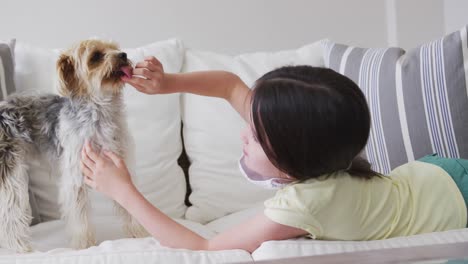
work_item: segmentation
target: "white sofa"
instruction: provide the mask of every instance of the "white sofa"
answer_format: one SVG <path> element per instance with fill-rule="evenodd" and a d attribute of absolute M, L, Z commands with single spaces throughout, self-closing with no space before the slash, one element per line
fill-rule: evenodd
<path fill-rule="evenodd" d="M 275 194 L 249 184 L 238 172 L 237 161 L 241 152 L 240 131 L 245 124 L 224 100 L 187 94 L 157 95 L 152 96 L 139 93 L 127 86 L 125 92 L 129 126 L 136 145 L 136 171 L 134 179 L 137 186 L 149 201 L 179 222 L 206 238 L 211 237 L 261 211 L 263 201 Z M 130 239 L 125 237 L 121 229 L 119 219 L 114 218 L 111 202 L 97 193 L 93 193 L 93 219 L 97 232 L 98 245 L 84 250 L 69 249 L 69 239 L 59 215 L 55 183 L 57 175 L 50 175 L 48 167 L 40 160 L 31 161 L 30 174 L 31 204 L 40 223 L 32 226 L 32 235 L 35 252 L 20 255 L 5 249 L 0 249 L 0 263 L 205 263 L 238 262 L 357 251 L 459 242 L 468 242 L 468 229 L 463 229 L 376 241 L 357 242 L 329 241 L 319 241 L 304 239 L 265 242 L 252 254 L 242 250 L 209 251 L 194 251 L 162 247 L 154 238 Z M 136 48 L 126 50 L 130 59 L 137 62 L 145 56 L 153 55 L 161 60 L 167 72 L 184 72 L 213 69 L 234 71 L 250 86 L 262 74 L 278 66 L 289 64 L 306 64 L 323 67 L 323 51 L 319 41 L 297 49 L 271 53 L 263 52 L 230 56 L 208 52 L 185 49 L 181 40 L 171 39 Z M 32 46 L 19 40 L 16 47 L 16 85 L 18 91 L 55 92 L 55 62 L 59 50 L 49 50 Z M 185 149 L 191 163 L 187 179 L 177 161 L 183 149 L 180 133 L 182 121 Z M 191 206 L 184 204 L 188 179 L 191 189 L 189 199 Z"/>

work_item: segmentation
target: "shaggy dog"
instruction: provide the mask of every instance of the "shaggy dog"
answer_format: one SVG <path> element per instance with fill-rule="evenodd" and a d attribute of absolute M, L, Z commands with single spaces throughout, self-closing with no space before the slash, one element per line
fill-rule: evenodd
<path fill-rule="evenodd" d="M 31 155 L 45 155 L 52 166 L 61 176 L 58 185 L 62 216 L 66 221 L 71 237 L 71 246 L 77 249 L 89 247 L 96 244 L 94 229 L 90 226 L 88 190 L 84 184 L 80 164 L 80 154 L 85 140 L 89 140 L 95 150 L 106 149 L 128 159 L 128 134 L 126 120 L 123 109 L 122 89 L 124 84 L 121 80 L 122 75 L 131 77 L 132 71 L 131 63 L 124 52 L 120 51 L 116 44 L 97 40 L 86 40 L 61 54 L 57 62 L 60 95 L 13 95 L 0 104 L 0 246 L 22 252 L 31 251 L 29 232 L 29 225 L 32 217 L 28 196 L 28 186 L 27 161 Z M 144 229 L 121 207 L 115 203 L 119 213 L 123 218 L 125 230 L 129 236 L 137 237 L 144 236 Z"/>

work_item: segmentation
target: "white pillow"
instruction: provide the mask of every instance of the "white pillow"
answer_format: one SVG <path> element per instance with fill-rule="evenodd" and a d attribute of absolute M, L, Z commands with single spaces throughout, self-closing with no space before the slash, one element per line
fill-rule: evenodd
<path fill-rule="evenodd" d="M 130 132 L 136 145 L 136 172 L 133 176 L 134 182 L 147 199 L 171 217 L 180 217 L 184 215 L 186 208 L 184 201 L 186 190 L 186 182 L 182 171 L 176 162 L 182 150 L 180 134 L 180 94 L 160 95 L 148 95 L 140 93 L 130 86 L 126 86 L 124 90 L 127 118 Z M 55 64 L 60 50 L 43 49 L 19 42 L 16 48 L 16 83 L 19 91 L 35 91 L 51 93 L 56 93 L 56 71 Z M 60 219 L 57 183 L 57 175 L 51 175 L 51 171 L 44 160 L 33 160 L 30 165 L 30 188 L 35 196 L 42 220 Z M 175 73 L 180 71 L 183 59 L 184 49 L 182 42 L 174 39 L 154 43 L 149 45 L 133 49 L 124 49 L 130 59 L 135 63 L 150 55 L 156 56 L 162 63 L 167 72 Z M 109 199 L 98 193 L 93 191 L 91 195 L 93 211 L 93 215 L 114 217 L 113 204 Z"/>
<path fill-rule="evenodd" d="M 189 179 L 192 192 L 189 197 L 192 206 L 188 208 L 186 215 L 187 219 L 204 223 L 233 212 L 261 204 L 266 199 L 273 195 L 274 191 L 262 189 L 251 184 L 243 178 L 238 169 L 237 161 L 242 151 L 242 145 L 239 134 L 246 124 L 224 99 L 206 97 L 190 94 L 182 94 L 182 117 L 184 125 L 183 132 L 187 154 L 191 162 L 189 173 Z M 233 72 L 240 76 L 249 87 L 261 76 L 267 72 L 284 65 L 304 65 L 323 66 L 322 49 L 318 41 L 295 50 L 291 50 L 269 53 L 265 52 L 239 55 L 234 57 L 210 52 L 187 50 L 182 71 L 187 72 L 206 70 L 225 70 Z"/>

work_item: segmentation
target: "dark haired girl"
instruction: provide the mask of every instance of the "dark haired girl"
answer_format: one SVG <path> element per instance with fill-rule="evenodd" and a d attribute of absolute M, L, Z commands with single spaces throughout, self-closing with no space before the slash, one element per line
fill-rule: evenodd
<path fill-rule="evenodd" d="M 366 144 L 370 131 L 370 115 L 364 95 L 356 84 L 346 77 L 329 69 L 306 66 L 288 66 L 271 71 L 260 78 L 251 90 L 234 74 L 220 71 L 173 74 L 165 74 L 159 61 L 152 56 L 136 65 L 133 74 L 146 77 L 122 78 L 141 92 L 152 94 L 187 92 L 201 95 L 225 98 L 248 124 L 241 136 L 244 144 L 243 154 L 239 162 L 240 171 L 251 182 L 265 187 L 279 189 L 274 197 L 266 201 L 264 211 L 251 219 L 209 240 L 203 238 L 169 218 L 147 201 L 134 186 L 123 160 L 110 152 L 99 155 L 86 144 L 82 154 L 82 168 L 88 185 L 114 199 L 130 212 L 148 231 L 165 246 L 198 250 L 242 249 L 252 252 L 264 241 L 286 239 L 302 236 L 330 240 L 370 240 L 463 228 L 467 223 L 468 177 L 466 173 L 468 161 L 427 156 L 421 161 L 410 162 L 395 169 L 388 177 L 372 171 L 368 162 L 358 156 Z"/>

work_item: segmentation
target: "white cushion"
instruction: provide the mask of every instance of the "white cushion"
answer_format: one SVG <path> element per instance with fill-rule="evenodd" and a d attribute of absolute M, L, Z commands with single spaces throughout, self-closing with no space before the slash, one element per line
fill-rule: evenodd
<path fill-rule="evenodd" d="M 186 185 L 183 173 L 177 162 L 182 149 L 180 134 L 180 94 L 160 95 L 148 95 L 140 93 L 130 86 L 125 86 L 124 93 L 128 123 L 131 134 L 136 145 L 136 172 L 133 176 L 134 182 L 147 199 L 167 214 L 173 217 L 180 217 L 184 215 L 186 208 L 184 201 L 186 190 Z M 55 93 L 57 75 L 55 64 L 60 50 L 43 49 L 19 42 L 15 50 L 16 60 L 16 83 L 19 91 L 33 91 Z M 43 220 L 60 219 L 58 199 L 57 175 L 51 175 L 51 171 L 43 160 L 32 160 L 30 167 L 30 187 L 36 199 L 39 212 Z M 150 55 L 156 56 L 162 63 L 166 72 L 174 73 L 180 71 L 183 59 L 184 49 L 181 40 L 171 39 L 132 49 L 124 49 L 130 59 L 135 63 Z M 93 215 L 114 217 L 112 202 L 99 193 L 93 191 L 91 195 L 92 199 Z"/>
<path fill-rule="evenodd" d="M 53 221 L 44 222 L 31 227 L 32 235 L 32 245 L 35 252 L 45 252 L 61 250 L 74 251 L 70 247 L 69 241 L 71 240 L 70 234 L 66 230 L 65 224 L 63 220 L 51 220 Z M 97 245 L 109 240 L 116 240 L 126 238 L 126 235 L 122 228 L 122 221 L 117 218 L 110 219 L 107 217 L 101 217 L 93 216 L 91 221 L 96 228 L 96 237 Z M 176 221 L 204 238 L 209 238 L 214 237 L 215 233 L 199 223 L 193 222 L 183 219 L 173 219 Z M 8 253 L 12 251 L 4 251 Z"/>
<path fill-rule="evenodd" d="M 436 232 L 410 236 L 404 237 L 399 237 L 382 240 L 366 241 L 324 241 L 307 239 L 303 238 L 294 240 L 270 241 L 265 242 L 251 254 L 255 261 L 303 256 L 311 256 L 329 254 L 351 252 L 365 251 L 378 249 L 410 247 L 419 246 L 441 244 L 445 244 L 468 241 L 468 228 L 464 229 L 453 230 L 442 232 Z"/>
<path fill-rule="evenodd" d="M 331 241 L 315 240 L 304 238 L 275 241 L 266 241 L 252 253 L 252 257 L 256 261 L 271 259 L 319 255 L 360 251 L 389 248 L 396 248 L 450 243 L 463 242 L 468 241 L 468 228 L 463 229 L 429 233 L 404 237 L 399 237 L 381 240 L 367 241 Z M 251 218 L 257 214 L 263 212 L 264 206 L 257 206 L 240 211 L 217 219 L 204 226 L 215 233 L 220 233 L 228 230 Z"/>
<path fill-rule="evenodd" d="M 62 220 L 58 220 L 42 223 L 32 227 L 32 232 L 33 246 L 36 252 L 27 254 L 16 254 L 10 250 L 0 249 L 0 263 L 70 263 L 138 263 L 215 263 L 238 262 L 252 261 L 250 254 L 246 251 L 242 250 L 204 251 L 196 251 L 181 249 L 174 249 L 162 246 L 157 240 L 151 237 L 136 239 L 121 239 L 124 235 L 120 227 L 120 223 L 119 219 L 97 218 L 92 220 L 97 228 L 97 234 L 98 246 L 92 247 L 82 250 L 74 250 L 68 247 L 70 239 L 65 230 L 65 226 Z M 205 227 L 197 223 L 184 220 L 176 220 L 181 224 L 185 226 L 194 232 L 206 238 L 212 237 L 215 234 Z"/>
<path fill-rule="evenodd" d="M 275 241 L 266 241 L 252 253 L 252 257 L 256 261 L 272 259 L 330 254 L 371 250 L 389 248 L 397 248 L 428 245 L 462 242 L 468 241 L 468 228 L 462 229 L 416 235 L 404 237 L 399 237 L 381 240 L 367 241 L 331 241 L 315 240 L 304 238 Z M 240 211 L 217 219 L 204 226 L 215 233 L 220 233 L 228 230 L 251 218 L 257 214 L 263 212 L 264 206 L 257 206 Z"/>
<path fill-rule="evenodd" d="M 189 198 L 192 206 L 187 209 L 186 218 L 192 220 L 204 223 L 227 214 L 260 204 L 275 193 L 273 191 L 265 190 L 251 184 L 242 177 L 238 169 L 237 161 L 241 154 L 241 147 L 240 133 L 246 124 L 224 99 L 204 97 L 191 94 L 182 94 L 182 117 L 184 125 L 183 132 L 187 154 L 191 162 L 189 176 L 192 192 Z M 187 50 L 182 71 L 187 72 L 205 70 L 225 70 L 233 72 L 240 76 L 249 87 L 263 74 L 280 66 L 305 64 L 316 66 L 323 66 L 322 49 L 318 42 L 294 50 L 282 51 L 269 53 L 265 52 L 239 55 L 234 57 L 210 52 Z"/>

